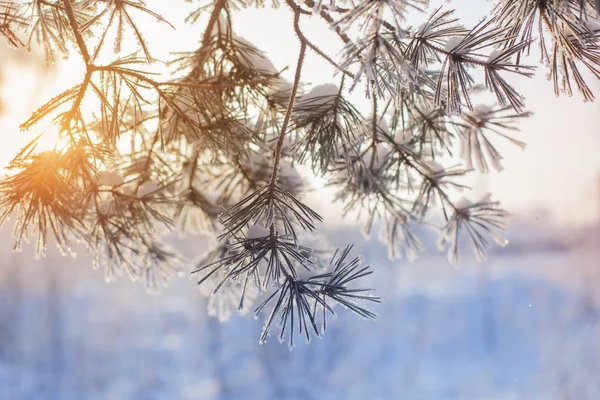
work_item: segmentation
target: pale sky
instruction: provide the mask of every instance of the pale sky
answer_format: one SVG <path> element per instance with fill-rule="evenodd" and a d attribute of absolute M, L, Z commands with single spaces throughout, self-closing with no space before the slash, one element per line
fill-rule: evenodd
<path fill-rule="evenodd" d="M 514 80 L 519 90 L 526 98 L 526 107 L 535 115 L 521 123 L 521 133 L 516 137 L 528 144 L 525 150 L 510 146 L 499 146 L 504 157 L 504 171 L 474 179 L 476 192 L 489 191 L 511 212 L 518 213 L 539 208 L 548 209 L 559 223 L 587 223 L 600 217 L 600 103 L 584 103 L 579 96 L 555 98 L 551 83 L 546 80 L 546 68 L 541 65 L 535 78 Z M 0 90 L 6 107 L 4 115 L 0 116 L 0 130 L 6 139 L 0 149 L 0 160 L 3 164 L 40 130 L 29 133 L 19 133 L 18 126 L 33 109 L 32 104 L 41 104 L 70 86 L 80 75 L 79 59 L 58 64 L 56 74 L 52 73 L 42 82 L 35 78 L 37 72 L 24 61 L 3 71 L 4 81 Z M 266 52 L 277 68 L 291 67 L 283 74 L 291 80 L 299 46 L 291 27 L 291 15 L 283 6 L 281 10 L 262 9 L 242 11 L 234 21 L 234 30 Z M 152 53 L 158 58 L 172 51 L 193 50 L 201 37 L 203 25 L 185 26 L 179 23 L 186 10 L 173 7 L 174 1 L 163 1 L 161 5 L 164 16 L 177 26 L 177 32 L 153 22 L 153 29 L 144 32 Z M 311 39 L 330 54 L 337 54 L 341 48 L 339 41 L 318 18 L 303 18 L 302 26 Z M 312 53 L 307 59 L 303 71 L 304 82 L 315 84 L 337 82 L 332 76 L 333 68 Z M 470 27 L 486 14 L 490 2 L 466 0 L 453 0 L 444 6 L 457 9 L 457 15 Z M 590 78 L 595 93 L 600 99 L 600 83 Z M 362 87 L 357 87 L 353 96 L 360 104 L 362 97 Z M 419 24 L 425 16 L 417 16 L 414 24 Z M 151 7 L 159 2 L 155 0 L 147 2 Z M 432 7 L 443 2 L 433 1 Z M 532 58 L 531 63 L 537 64 L 537 59 Z"/>

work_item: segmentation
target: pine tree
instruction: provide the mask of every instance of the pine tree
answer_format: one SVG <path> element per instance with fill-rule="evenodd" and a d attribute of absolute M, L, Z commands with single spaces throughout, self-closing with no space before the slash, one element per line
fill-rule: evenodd
<path fill-rule="evenodd" d="M 60 130 L 61 139 L 52 151 L 37 151 L 38 137 L 22 149 L 7 166 L 8 174 L 0 184 L 0 222 L 15 218 L 16 250 L 32 235 L 36 241 L 36 255 L 43 256 L 51 237 L 64 253 L 72 253 L 74 243 L 82 242 L 94 253 L 94 268 L 104 268 L 107 280 L 125 274 L 156 289 L 191 264 L 200 286 L 212 294 L 210 308 L 224 316 L 232 306 L 241 312 L 269 310 L 260 340 L 265 341 L 273 325 L 280 326 L 279 339 L 294 342 L 296 336 L 321 336 L 337 303 L 368 319 L 376 316 L 367 306 L 380 300 L 360 284 L 373 270 L 351 255 L 352 245 L 331 252 L 316 235 L 323 218 L 301 200 L 307 185 L 296 169 L 303 165 L 336 190 L 335 200 L 348 213 L 357 211 L 368 235 L 377 222 L 391 257 L 417 257 L 424 247 L 414 231 L 415 223 L 436 227 L 442 216 L 439 245 L 455 263 L 464 239 L 468 239 L 480 260 L 493 241 L 503 246 L 507 213 L 489 196 L 473 201 L 454 198 L 462 177 L 472 171 L 501 170 L 501 156 L 494 144 L 498 139 L 525 146 L 514 137 L 520 119 L 529 116 L 520 92 L 509 83 L 511 76 L 532 77 L 535 67 L 527 56 L 532 46 L 537 46 L 557 95 L 579 91 L 585 102 L 595 99 L 582 71 L 600 80 L 600 27 L 597 22 L 598 0 L 497 0 L 491 16 L 470 28 L 462 25 L 447 6 L 431 11 L 427 0 L 332 0 L 328 2 L 309 0 L 217 0 L 198 4 L 184 23 L 197 25 L 202 35 L 200 47 L 166 61 L 170 72 L 157 74 L 151 44 L 143 38 L 147 27 L 137 22 L 139 15 L 151 16 L 159 23 L 177 27 L 141 0 L 37 0 L 29 1 L 0 1 L 0 32 L 9 46 L 28 49 L 37 44 L 50 64 L 58 57 L 79 58 L 85 67 L 79 83 L 50 99 L 20 126 L 25 131 L 48 119 Z M 285 80 L 263 51 L 237 34 L 231 16 L 246 7 L 287 7 L 294 14 L 290 24 L 300 44 L 293 83 Z M 185 235 L 211 233 L 219 239 L 217 247 L 189 263 L 162 239 L 174 231 Z M 335 83 L 306 88 L 301 79 L 306 53 L 313 52 L 336 68 Z M 312 15 L 335 32 L 343 48 L 341 55 L 326 53 L 302 31 L 301 21 Z M 363 90 L 372 107 L 362 111 L 349 100 L 349 92 Z M 484 89 L 495 96 L 496 104 L 480 106 L 473 103 L 474 92 Z M 429 13 L 425 23 L 416 28 L 406 24 L 408 13 Z M 124 40 L 136 40 L 140 51 L 124 55 Z M 91 116 L 81 109 L 86 101 L 96 101 L 98 110 Z M 98 61 L 109 47 L 111 62 Z"/>

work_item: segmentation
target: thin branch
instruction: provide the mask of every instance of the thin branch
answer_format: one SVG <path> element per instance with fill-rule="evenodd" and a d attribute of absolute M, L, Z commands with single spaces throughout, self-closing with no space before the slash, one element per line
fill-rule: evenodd
<path fill-rule="evenodd" d="M 274 152 L 274 160 L 273 169 L 270 181 L 271 190 L 273 190 L 276 184 L 278 176 L 279 165 L 286 132 L 292 113 L 298 88 L 300 83 L 301 73 L 307 46 L 307 41 L 302 32 L 299 25 L 299 21 L 301 13 L 301 9 L 291 0 L 286 0 L 286 2 L 294 12 L 294 28 L 300 42 L 300 49 L 295 74 L 295 76 L 286 113 L 280 132 L 276 148 Z"/>
<path fill-rule="evenodd" d="M 91 65 L 90 64 L 90 56 L 87 47 L 79 29 L 74 11 L 70 0 L 62 0 L 69 20 L 70 25 L 75 36 L 78 47 L 87 66 Z"/>
<path fill-rule="evenodd" d="M 354 79 L 355 75 L 351 72 L 348 71 L 343 68 L 329 56 L 318 47 L 310 41 L 307 40 L 307 44 L 309 48 L 310 48 L 316 53 L 345 75 L 346 75 Z"/>

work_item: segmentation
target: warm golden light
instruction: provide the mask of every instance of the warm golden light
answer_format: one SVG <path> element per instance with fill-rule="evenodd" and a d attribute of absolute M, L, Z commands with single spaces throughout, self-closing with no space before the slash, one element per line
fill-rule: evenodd
<path fill-rule="evenodd" d="M 545 67 L 540 67 L 536 78 L 518 82 L 525 96 L 527 107 L 536 115 L 522 122 L 522 140 L 528 144 L 526 151 L 506 146 L 502 149 L 505 160 L 503 173 L 490 173 L 477 181 L 486 187 L 479 190 L 491 190 L 511 210 L 547 208 L 562 222 L 585 222 L 597 207 L 584 199 L 596 180 L 600 165 L 595 154 L 600 143 L 597 135 L 598 115 L 597 103 L 582 103 L 579 98 L 554 97 L 551 86 L 544 78 L 546 72 Z M 68 60 L 60 60 L 52 68 L 43 68 L 45 56 L 35 53 L 4 49 L 0 55 L 2 59 L 0 90 L 3 108 L 0 112 L 0 131 L 4 138 L 0 150 L 0 166 L 4 167 L 22 147 L 47 128 L 51 121 L 46 121 L 25 132 L 20 132 L 19 125 L 26 120 L 35 109 L 58 94 L 81 81 L 84 73 L 79 54 L 73 48 Z M 297 44 L 292 30 L 287 26 L 291 15 L 286 9 L 249 9 L 235 14 L 235 23 L 241 35 L 265 51 L 278 70 L 290 65 L 297 51 Z M 136 15 L 141 25 L 151 27 L 144 33 L 152 56 L 157 59 L 168 60 L 177 52 L 195 50 L 203 34 L 196 25 L 181 23 L 187 14 L 187 6 L 171 7 L 169 2 L 156 2 L 156 11 L 176 26 L 176 30 L 146 15 Z M 309 53 L 303 73 L 304 79 L 312 85 L 331 82 L 330 69 L 326 62 Z M 316 19 L 307 18 L 303 23 L 315 38 L 319 36 L 322 47 L 333 54 L 340 50 L 333 34 Z M 465 6 L 471 2 L 464 0 L 457 1 L 458 16 L 473 24 L 481 15 L 483 10 Z M 39 144 L 40 148 L 53 148 L 58 138 L 55 128 L 50 128 Z M 106 51 L 99 55 L 99 65 L 113 61 L 112 46 L 114 37 L 106 37 Z M 130 54 L 140 49 L 135 37 L 129 34 L 124 37 L 123 54 Z M 82 106 L 84 113 L 91 115 L 98 103 L 96 96 L 88 95 Z M 163 64 L 156 63 L 142 68 L 155 70 L 167 75 L 158 79 L 168 79 L 169 68 Z M 353 100 L 362 101 L 362 90 L 356 90 Z M 290 80 L 293 71 L 287 69 L 282 75 Z M 268 20 L 270 24 L 256 24 L 257 18 Z M 598 92 L 598 82 L 593 82 L 593 89 Z M 442 2 L 431 2 L 435 6 Z"/>

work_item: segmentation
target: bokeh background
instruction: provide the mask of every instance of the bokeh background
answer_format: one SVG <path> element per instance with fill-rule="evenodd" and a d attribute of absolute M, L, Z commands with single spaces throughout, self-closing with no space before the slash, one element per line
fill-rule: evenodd
<path fill-rule="evenodd" d="M 32 251 L 13 253 L 9 225 L 0 230 L 0 399 L 316 399 L 597 400 L 600 396 L 600 161 L 600 109 L 597 103 L 583 103 L 580 98 L 555 97 L 543 66 L 534 79 L 517 81 L 534 115 L 522 124 L 520 138 L 528 143 L 526 150 L 503 148 L 505 171 L 472 178 L 474 192 L 491 191 L 514 215 L 507 237 L 510 245 L 491 252 L 488 262 L 478 263 L 466 253 L 456 269 L 436 249 L 434 232 L 418 229 L 428 250 L 418 261 L 388 261 L 386 248 L 374 238 L 367 242 L 352 219 L 341 219 L 339 208 L 322 199 L 329 195 L 317 180 L 306 201 L 328 220 L 323 232 L 334 246 L 356 243 L 354 251 L 375 268 L 371 284 L 386 301 L 374 308 L 380 318 L 368 322 L 342 311 L 323 339 L 297 345 L 292 351 L 275 340 L 262 345 L 257 344 L 263 320 L 234 316 L 225 323 L 207 315 L 207 299 L 188 276 L 180 278 L 158 294 L 149 294 L 139 285 L 124 280 L 106 285 L 101 271 L 94 271 L 84 250 L 75 258 L 65 258 L 52 251 L 44 260 L 33 260 Z M 39 105 L 69 85 L 80 66 L 68 59 L 46 68 L 43 55 L 35 51 L 27 55 L 0 45 L 0 160 L 3 166 L 36 132 L 19 132 L 18 125 Z M 287 11 L 263 9 L 242 11 L 235 22 L 236 30 L 266 52 L 278 68 L 293 64 L 297 50 Z M 178 26 L 177 33 L 155 25 L 145 34 L 156 57 L 168 57 L 169 52 L 193 48 L 202 34 L 202 22 L 195 26 Z M 487 14 L 491 3 L 454 0 L 444 6 L 453 7 L 468 26 Z M 317 57 L 308 58 L 304 76 L 308 85 L 330 82 L 332 69 Z M 333 35 L 317 20 L 305 23 L 324 48 L 335 54 L 340 49 Z M 212 239 L 197 237 L 178 241 L 177 245 L 190 258 L 206 250 Z M 175 23 L 183 19 L 187 9 L 156 1 L 157 9 Z M 182 35 L 190 40 L 171 40 L 169 35 Z M 362 93 L 357 89 L 356 100 L 360 105 Z"/>

